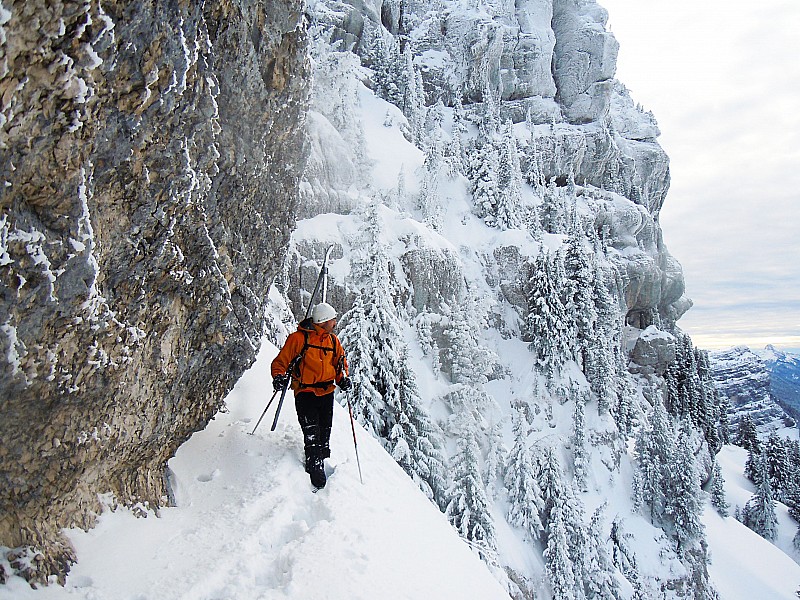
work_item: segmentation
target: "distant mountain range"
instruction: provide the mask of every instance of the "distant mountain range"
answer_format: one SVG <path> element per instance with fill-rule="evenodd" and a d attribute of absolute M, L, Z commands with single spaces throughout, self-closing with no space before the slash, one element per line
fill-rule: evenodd
<path fill-rule="evenodd" d="M 759 434 L 765 437 L 774 431 L 787 435 L 797 436 L 800 419 L 800 356 L 782 351 L 770 346 L 758 352 L 742 345 L 723 351 L 709 353 L 713 376 L 720 393 L 727 397 L 730 407 L 730 421 L 734 431 L 744 414 L 749 414 L 756 424 Z"/>
<path fill-rule="evenodd" d="M 772 346 L 768 346 L 760 354 L 771 374 L 770 383 L 771 392 L 783 409 L 797 421 L 800 422 L 800 355 L 780 351 Z"/>

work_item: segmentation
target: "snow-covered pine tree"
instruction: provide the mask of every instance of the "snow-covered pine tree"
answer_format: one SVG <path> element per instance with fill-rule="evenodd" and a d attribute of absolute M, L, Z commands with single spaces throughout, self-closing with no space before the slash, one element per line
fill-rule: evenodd
<path fill-rule="evenodd" d="M 562 507 L 560 504 L 555 504 L 550 511 L 549 526 L 549 533 L 544 554 L 545 566 L 551 590 L 554 598 L 561 600 L 575 600 L 575 593 L 576 581 L 573 571 Z"/>
<path fill-rule="evenodd" d="M 502 472 L 504 459 L 506 451 L 503 442 L 503 421 L 497 421 L 490 428 L 487 441 L 488 447 L 484 464 L 484 478 L 487 494 L 487 498 L 491 501 L 496 500 L 502 487 L 500 480 Z"/>
<path fill-rule="evenodd" d="M 408 120 L 411 131 L 411 142 L 422 148 L 425 119 L 425 94 L 421 76 L 414 64 L 410 45 L 407 44 L 403 54 L 405 85 L 403 89 L 403 96 L 401 109 Z"/>
<path fill-rule="evenodd" d="M 786 503 L 794 484 L 793 469 L 789 462 L 788 445 L 784 439 L 772 432 L 768 438 L 764 446 L 764 452 L 766 456 L 768 476 L 769 476 L 774 498 L 775 500 Z"/>
<path fill-rule="evenodd" d="M 596 316 L 594 329 L 588 341 L 590 363 L 587 370 L 587 377 L 598 402 L 598 410 L 600 414 L 606 414 L 617 404 L 620 395 L 618 389 L 626 379 L 625 375 L 618 379 L 615 377 L 614 350 L 618 345 L 619 330 L 618 310 L 612 297 L 608 290 L 604 270 L 595 260 L 591 269 L 592 281 L 592 294 Z M 618 420 L 618 426 L 622 432 L 626 430 Z"/>
<path fill-rule="evenodd" d="M 511 121 L 508 121 L 503 128 L 501 138 L 500 157 L 497 176 L 498 190 L 497 203 L 495 209 L 495 225 L 501 229 L 515 229 L 521 226 L 522 177 L 516 139 Z"/>
<path fill-rule="evenodd" d="M 428 226 L 437 231 L 441 228 L 443 215 L 445 206 L 440 191 L 442 183 L 447 176 L 447 168 L 442 155 L 442 130 L 440 126 L 431 133 L 425 152 L 424 171 L 418 205 L 422 213 L 424 221 Z"/>
<path fill-rule="evenodd" d="M 585 412 L 585 407 L 583 398 L 579 397 L 575 399 L 575 407 L 573 415 L 573 450 L 574 472 L 575 483 L 577 488 L 582 491 L 587 491 L 586 482 L 588 465 L 590 458 L 586 449 Z"/>
<path fill-rule="evenodd" d="M 434 325 L 442 322 L 442 317 L 437 313 L 426 311 L 422 311 L 415 317 L 415 326 L 419 343 L 424 355 L 431 360 L 431 368 L 434 374 L 438 375 L 441 369 L 440 356 L 440 350 L 433 333 Z"/>
<path fill-rule="evenodd" d="M 449 502 L 444 512 L 452 525 L 480 558 L 490 564 L 495 561 L 497 548 L 494 528 L 489 511 L 489 506 L 480 472 L 479 457 L 480 451 L 469 423 L 464 423 L 458 442 L 459 449 L 452 461 L 454 468 L 452 484 L 448 492 Z"/>
<path fill-rule="evenodd" d="M 776 509 L 768 471 L 768 466 L 765 452 L 761 453 L 758 465 L 759 482 L 756 492 L 746 504 L 742 512 L 742 522 L 748 527 L 769 541 L 775 541 L 777 534 L 777 520 Z"/>
<path fill-rule="evenodd" d="M 542 201 L 539 211 L 539 219 L 544 230 L 549 233 L 565 233 L 566 229 L 566 199 L 563 186 L 557 185 L 556 178 L 551 178 L 546 185 L 541 188 Z"/>
<path fill-rule="evenodd" d="M 367 319 L 365 301 L 366 292 L 362 289 L 357 293 L 352 308 L 342 316 L 339 322 L 340 331 L 339 336 L 342 342 L 343 347 L 347 349 L 348 362 L 353 386 L 349 394 L 353 409 L 359 421 L 374 436 L 379 438 L 379 432 L 386 430 L 382 414 L 383 400 L 381 394 L 376 388 L 373 377 L 375 366 L 373 362 L 375 333 L 372 323 Z"/>
<path fill-rule="evenodd" d="M 528 441 L 530 430 L 527 419 L 524 413 L 528 406 L 518 406 L 513 418 L 514 445 L 509 454 L 506 462 L 504 483 L 508 494 L 508 506 L 507 517 L 510 524 L 521 528 L 525 533 L 525 537 L 530 540 L 539 540 L 544 530 L 540 517 L 544 507 L 542 493 L 539 487 L 536 475 L 535 467 Z"/>
<path fill-rule="evenodd" d="M 636 554 L 630 546 L 630 540 L 633 539 L 633 534 L 626 530 L 623 520 L 617 516 L 612 522 L 610 536 L 612 544 L 612 557 L 613 563 L 629 582 L 633 583 L 636 589 L 640 579 L 636 558 Z"/>
<path fill-rule="evenodd" d="M 759 483 L 759 462 L 761 457 L 762 451 L 756 451 L 752 450 L 748 450 L 748 456 L 745 463 L 744 475 L 751 481 L 757 484 Z"/>
<path fill-rule="evenodd" d="M 562 473 L 554 449 L 549 447 L 544 450 L 541 459 L 539 463 L 540 467 L 537 474 L 539 486 L 542 492 L 543 508 L 541 516 L 542 523 L 546 526 L 550 519 L 550 513 L 554 505 L 563 499 L 564 495 L 564 485 L 562 479 Z"/>
<path fill-rule="evenodd" d="M 536 258 L 530 268 L 528 282 L 524 289 L 529 304 L 525 322 L 527 333 L 531 340 L 529 347 L 534 353 L 536 363 L 549 378 L 553 378 L 560 370 L 566 357 L 568 346 L 568 328 L 566 322 L 566 312 L 562 300 L 563 280 L 558 279 L 558 271 L 554 263 L 558 261 L 558 257 L 552 258 L 542 251 Z"/>
<path fill-rule="evenodd" d="M 393 456 L 426 495 L 443 510 L 447 507 L 447 492 L 449 484 L 442 431 L 431 418 L 423 406 L 413 373 L 409 367 L 407 349 L 400 341 L 401 345 L 400 352 L 398 393 L 396 397 L 387 399 L 387 407 L 392 414 L 394 424 L 390 433 L 390 439 L 393 446 L 390 451 Z"/>
<path fill-rule="evenodd" d="M 684 552 L 693 547 L 694 543 L 702 538 L 704 529 L 700 518 L 702 511 L 701 491 L 695 458 L 695 446 L 690 426 L 685 422 L 674 455 L 674 462 L 670 466 L 665 478 L 666 487 L 665 496 L 665 513 L 672 521 L 677 539 L 679 551 Z"/>
<path fill-rule="evenodd" d="M 475 214 L 482 219 L 489 226 L 494 228 L 497 224 L 496 218 L 498 201 L 498 183 L 499 157 L 498 151 L 491 139 L 480 137 L 470 145 L 467 152 L 467 176 L 470 182 L 470 192 L 472 196 Z"/>
<path fill-rule="evenodd" d="M 610 538 L 605 532 L 604 521 L 604 514 L 607 502 L 596 509 L 591 518 L 589 528 L 589 542 L 586 547 L 587 551 L 587 571 L 592 575 L 584 580 L 585 596 L 587 600 L 620 600 L 623 596 L 615 572 L 616 570 L 608 546 Z"/>
<path fill-rule="evenodd" d="M 726 499 L 724 487 L 724 480 L 719 463 L 715 461 L 710 484 L 711 502 L 719 514 L 724 517 L 728 517 L 730 505 Z"/>
<path fill-rule="evenodd" d="M 528 166 L 523 174 L 524 181 L 532 187 L 540 198 L 543 198 L 544 190 L 546 183 L 541 162 L 542 158 L 538 145 L 535 133 L 532 132 L 530 141 L 525 151 L 525 160 Z M 541 227 L 541 220 L 539 224 Z"/>
<path fill-rule="evenodd" d="M 385 37 L 382 33 L 381 28 L 377 27 L 367 50 L 366 63 L 372 67 L 376 95 L 402 109 L 404 75 L 404 65 L 397 40 L 393 36 Z M 372 21 L 365 20 L 365 24 Z"/>
<path fill-rule="evenodd" d="M 675 453 L 674 434 L 669 416 L 657 397 L 651 412 L 649 423 L 642 427 L 635 440 L 635 452 L 637 460 L 637 474 L 639 489 L 643 503 L 648 506 L 651 519 L 654 523 L 660 523 L 665 515 L 665 506 L 667 489 L 666 484 L 668 471 L 675 463 L 674 459 Z"/>
<path fill-rule="evenodd" d="M 349 363 L 354 384 L 351 396 L 354 410 L 360 422 L 378 439 L 428 495 L 441 506 L 445 505 L 447 483 L 442 434 L 422 406 L 414 375 L 408 363 L 408 353 L 394 305 L 392 285 L 387 255 L 380 240 L 380 207 L 375 203 L 367 209 L 361 256 L 354 259 L 353 276 L 361 287 L 351 310 L 343 315 L 340 323 L 342 344 L 347 350 Z"/>
<path fill-rule="evenodd" d="M 616 368 L 617 396 L 617 402 L 613 409 L 612 414 L 623 439 L 627 439 L 633 429 L 634 423 L 633 413 L 636 393 L 633 385 L 629 380 L 627 371 L 621 361 L 614 361 L 618 363 Z"/>
<path fill-rule="evenodd" d="M 584 247 L 584 236 L 578 225 L 574 224 L 571 228 L 566 243 L 566 251 L 564 257 L 564 267 L 566 278 L 563 290 L 563 300 L 566 316 L 567 336 L 571 343 L 573 357 L 585 375 L 589 373 L 594 362 L 591 353 L 596 326 L 597 316 L 593 293 L 595 289 L 590 262 Z"/>
<path fill-rule="evenodd" d="M 757 433 L 756 427 L 749 414 L 744 414 L 739 421 L 733 443 L 743 448 L 755 451 L 756 453 L 760 452 L 761 446 Z"/>
<path fill-rule="evenodd" d="M 697 425 L 701 428 L 708 443 L 711 454 L 716 454 L 723 445 L 720 439 L 720 409 L 716 387 L 713 378 L 708 353 L 709 352 L 695 348 L 695 358 L 700 388 L 699 392 L 698 415 Z"/>
<path fill-rule="evenodd" d="M 465 119 L 463 106 L 459 97 L 457 97 L 454 103 L 452 116 L 453 122 L 451 134 L 451 141 L 445 149 L 444 155 L 450 166 L 453 173 L 459 173 L 466 176 L 467 170 L 467 164 L 465 144 L 464 140 L 468 130 Z"/>

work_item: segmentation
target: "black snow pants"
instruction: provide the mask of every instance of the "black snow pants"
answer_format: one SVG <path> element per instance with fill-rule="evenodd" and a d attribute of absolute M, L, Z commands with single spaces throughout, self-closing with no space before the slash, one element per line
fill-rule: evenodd
<path fill-rule="evenodd" d="M 304 435 L 305 463 L 306 471 L 309 471 L 312 464 L 330 456 L 330 448 L 329 443 L 332 425 L 334 393 L 318 396 L 311 392 L 300 392 L 295 395 L 295 403 L 298 420 Z"/>

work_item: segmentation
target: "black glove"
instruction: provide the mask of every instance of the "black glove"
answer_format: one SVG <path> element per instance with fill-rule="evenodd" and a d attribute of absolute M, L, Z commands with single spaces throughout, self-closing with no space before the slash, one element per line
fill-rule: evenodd
<path fill-rule="evenodd" d="M 282 375 L 278 375 L 273 378 L 273 386 L 274 392 L 283 389 L 287 384 L 290 378 L 289 374 L 284 374 Z"/>
<path fill-rule="evenodd" d="M 340 380 L 338 384 L 339 388 L 343 391 L 345 391 L 349 390 L 352 386 L 352 381 L 347 375 Z"/>

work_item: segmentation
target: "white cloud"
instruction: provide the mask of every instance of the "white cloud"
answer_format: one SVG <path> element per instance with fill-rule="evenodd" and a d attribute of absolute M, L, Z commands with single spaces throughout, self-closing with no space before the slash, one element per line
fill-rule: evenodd
<path fill-rule="evenodd" d="M 671 158 L 672 185 L 660 217 L 666 245 L 684 267 L 688 295 L 696 302 L 679 324 L 702 347 L 723 347 L 738 344 L 800 347 L 800 127 L 800 4 L 794 0 L 735 1 L 705 0 L 701 3 L 685 0 L 599 0 L 610 12 L 610 27 L 620 42 L 618 77 L 630 90 L 635 100 L 654 112 L 662 132 L 660 142 Z"/>

